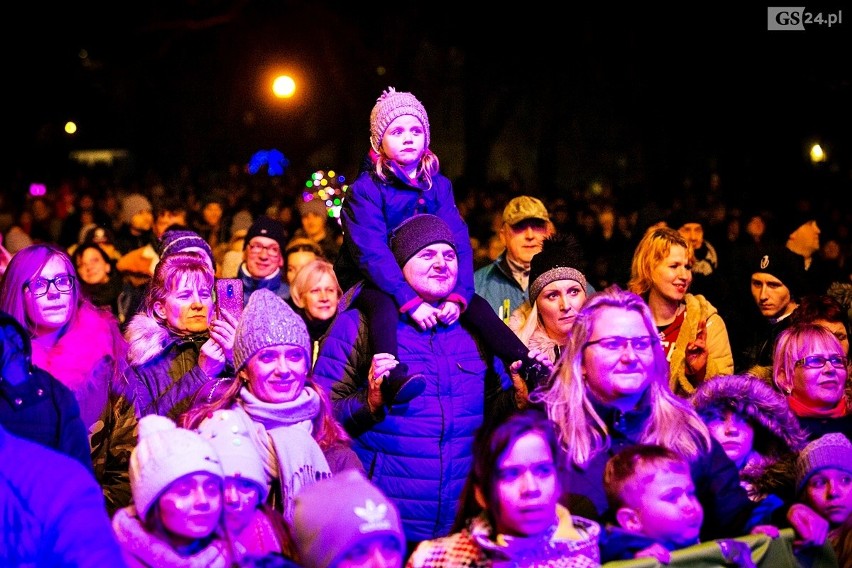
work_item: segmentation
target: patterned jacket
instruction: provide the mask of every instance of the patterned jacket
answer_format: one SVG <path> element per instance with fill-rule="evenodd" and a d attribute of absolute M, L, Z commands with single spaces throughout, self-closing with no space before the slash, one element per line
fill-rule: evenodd
<path fill-rule="evenodd" d="M 473 519 L 465 529 L 445 537 L 420 543 L 407 562 L 406 568 L 478 568 L 505 567 L 590 568 L 600 566 L 599 540 L 601 529 L 599 523 L 569 513 L 564 507 L 557 506 L 558 522 L 544 537 L 533 539 L 517 539 L 522 545 L 508 537 L 494 537 L 492 529 L 484 515 Z M 570 526 L 579 537 L 573 539 L 565 536 Z"/>

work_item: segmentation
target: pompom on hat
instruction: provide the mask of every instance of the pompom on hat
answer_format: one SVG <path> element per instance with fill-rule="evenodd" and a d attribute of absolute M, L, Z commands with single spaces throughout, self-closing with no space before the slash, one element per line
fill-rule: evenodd
<path fill-rule="evenodd" d="M 237 326 L 233 350 L 235 368 L 239 372 L 253 355 L 263 348 L 282 345 L 294 345 L 302 348 L 309 360 L 311 356 L 311 342 L 304 320 L 294 312 L 290 306 L 273 292 L 267 289 L 258 289 L 251 294 Z"/>
<path fill-rule="evenodd" d="M 558 235 L 544 239 L 541 251 L 534 255 L 530 262 L 529 285 L 529 296 L 530 304 L 535 304 L 536 300 L 543 288 L 554 281 L 565 280 L 572 280 L 578 282 L 586 291 L 587 287 L 587 281 L 584 275 L 580 270 L 582 266 L 582 253 L 579 243 L 571 236 L 564 236 Z"/>
<path fill-rule="evenodd" d="M 121 222 L 129 224 L 131 221 L 133 216 L 143 211 L 153 211 L 151 203 L 144 195 L 137 193 L 133 193 L 124 197 L 121 202 Z"/>
<path fill-rule="evenodd" d="M 203 472 L 209 473 L 221 479 L 225 476 L 218 456 L 211 444 L 195 431 L 177 427 L 171 419 L 158 415 L 146 415 L 138 421 L 138 442 L 131 454 L 129 466 L 129 477 L 133 498 L 139 517 L 144 520 L 156 501 L 171 483 L 186 475 Z"/>
<path fill-rule="evenodd" d="M 799 454 L 796 464 L 796 482 L 797 494 L 802 492 L 809 478 L 821 470 L 828 468 L 838 469 L 852 474 L 852 443 L 843 433 L 829 433 L 809 443 Z"/>
<path fill-rule="evenodd" d="M 301 560 L 306 568 L 325 568 L 335 565 L 342 555 L 361 542 L 368 539 L 390 536 L 398 541 L 400 554 L 405 554 L 406 543 L 398 511 L 394 503 L 387 497 L 359 471 L 347 470 L 308 486 L 295 496 L 294 539 L 299 550 Z"/>
<path fill-rule="evenodd" d="M 212 446 L 217 453 L 221 463 L 225 477 L 243 478 L 255 483 L 260 490 L 260 502 L 265 502 L 269 492 L 269 487 L 262 459 L 251 439 L 247 425 L 242 423 L 237 413 L 227 410 L 216 413 L 198 426 L 198 431 Z"/>
<path fill-rule="evenodd" d="M 455 249 L 456 245 L 452 232 L 447 224 L 441 218 L 431 214 L 417 214 L 400 223 L 392 232 L 390 239 L 390 248 L 399 266 L 404 267 L 408 260 L 426 246 L 440 242 L 447 243 Z"/>
<path fill-rule="evenodd" d="M 430 127 L 427 113 L 421 102 L 411 93 L 397 91 L 392 87 L 388 87 L 377 100 L 370 114 L 371 145 L 374 151 L 379 152 L 384 134 L 390 124 L 397 118 L 404 115 L 410 115 L 416 117 L 421 123 L 425 132 L 425 148 L 429 149 L 430 141 Z"/>

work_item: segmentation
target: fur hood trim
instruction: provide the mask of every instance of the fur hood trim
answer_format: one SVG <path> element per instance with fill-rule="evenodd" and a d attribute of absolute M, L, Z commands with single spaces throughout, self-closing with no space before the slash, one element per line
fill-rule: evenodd
<path fill-rule="evenodd" d="M 50 373 L 75 392 L 85 390 L 90 381 L 101 379 L 93 370 L 105 360 L 114 365 L 123 364 L 126 352 L 126 346 L 119 330 L 118 322 L 108 310 L 96 307 L 84 302 L 78 311 L 75 319 L 65 332 L 51 348 L 45 349 L 36 341 L 32 341 L 33 359 L 34 364 Z"/>
<path fill-rule="evenodd" d="M 754 450 L 763 456 L 777 458 L 791 451 L 798 452 L 806 445 L 807 438 L 797 419 L 790 409 L 784 396 L 758 378 L 750 375 L 727 375 L 716 377 L 703 383 L 691 397 L 691 402 L 698 413 L 705 421 L 709 418 L 722 415 L 725 410 L 732 410 L 737 414 L 760 426 L 770 436 L 761 436 L 756 431 Z M 763 442 L 763 447 L 758 447 Z"/>
<path fill-rule="evenodd" d="M 171 341 L 176 339 L 165 326 L 161 325 L 157 320 L 143 313 L 136 313 L 127 325 L 124 335 L 129 345 L 128 358 L 128 364 L 132 366 L 143 365 L 161 354 Z"/>

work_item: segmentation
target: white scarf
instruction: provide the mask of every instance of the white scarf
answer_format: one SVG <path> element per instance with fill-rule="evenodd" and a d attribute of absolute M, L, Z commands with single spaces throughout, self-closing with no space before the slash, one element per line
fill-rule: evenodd
<path fill-rule="evenodd" d="M 265 461 L 280 482 L 283 512 L 284 517 L 289 523 L 293 521 L 295 495 L 304 487 L 324 478 L 331 477 L 331 471 L 323 452 L 312 436 L 312 420 L 320 411 L 320 397 L 313 389 L 306 387 L 298 397 L 292 401 L 279 403 L 268 403 L 260 400 L 243 387 L 240 392 L 243 408 L 252 420 L 263 425 L 272 444 L 271 450 L 275 454 L 264 456 Z"/>

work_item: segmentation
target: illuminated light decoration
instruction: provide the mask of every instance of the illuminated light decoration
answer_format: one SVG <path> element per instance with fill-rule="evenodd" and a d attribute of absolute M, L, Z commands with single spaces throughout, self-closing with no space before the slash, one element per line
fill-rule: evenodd
<path fill-rule="evenodd" d="M 340 223 L 340 210 L 345 194 L 349 187 L 346 183 L 346 177 L 338 174 L 333 170 L 318 170 L 313 172 L 305 183 L 306 190 L 302 194 L 302 198 L 304 202 L 308 202 L 314 199 L 322 200 L 328 212 L 328 216 Z"/>
<path fill-rule="evenodd" d="M 267 172 L 269 176 L 282 175 L 289 164 L 289 160 L 281 152 L 276 149 L 260 150 L 254 153 L 250 159 L 248 166 L 248 172 L 251 174 L 257 174 L 263 166 L 267 165 Z"/>

